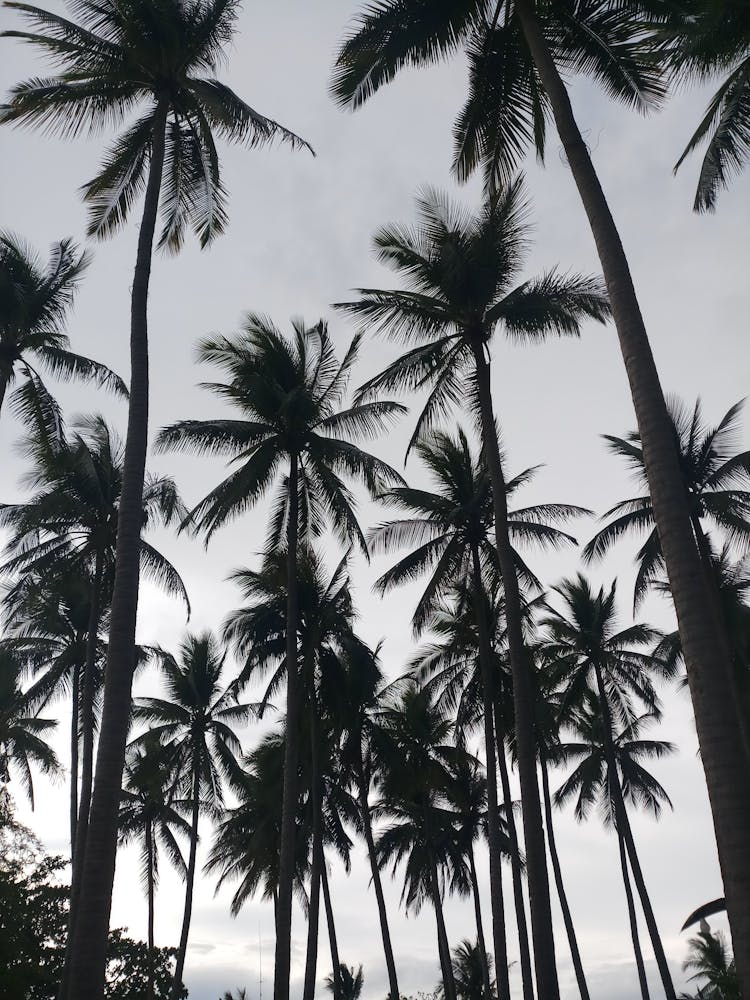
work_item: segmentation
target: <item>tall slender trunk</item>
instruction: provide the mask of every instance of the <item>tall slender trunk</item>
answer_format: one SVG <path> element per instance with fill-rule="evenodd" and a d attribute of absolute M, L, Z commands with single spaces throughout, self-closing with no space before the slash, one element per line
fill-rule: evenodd
<path fill-rule="evenodd" d="M 632 942 L 638 975 L 642 1000 L 650 1000 L 648 985 L 642 951 L 640 943 L 635 906 L 628 871 L 627 855 L 623 836 L 618 828 L 617 835 L 621 867 L 627 903 Z"/>
<path fill-rule="evenodd" d="M 474 856 L 473 845 L 470 845 L 468 854 L 473 898 L 477 931 L 477 941 L 482 968 L 483 982 L 483 988 L 485 1000 L 492 1000 L 492 995 L 489 963 L 484 935 L 479 888 Z"/>
<path fill-rule="evenodd" d="M 474 542 L 471 546 L 475 611 L 479 640 L 480 671 L 482 678 L 484 738 L 485 745 L 488 807 L 487 814 L 487 835 L 489 850 L 490 886 L 493 939 L 496 964 L 499 1000 L 510 1000 L 510 989 L 508 971 L 507 942 L 503 898 L 501 858 L 501 845 L 497 788 L 497 774 L 493 717 L 492 654 L 486 608 L 486 598 L 483 585 L 478 547 Z"/>
<path fill-rule="evenodd" d="M 670 1000 L 675 1000 L 674 987 L 664 951 L 663 945 L 637 853 L 627 812 L 624 802 L 620 795 L 623 823 L 623 835 L 627 850 L 634 881 L 638 892 L 665 992 L 666 997 Z"/>
<path fill-rule="evenodd" d="M 298 669 L 297 639 L 299 611 L 297 572 L 298 520 L 298 455 L 291 454 L 288 483 L 289 497 L 287 531 L 287 612 L 286 633 L 287 690 L 286 733 L 282 803 L 282 813 L 279 854 L 279 883 L 274 970 L 274 1000 L 289 1000 L 293 883 L 295 868 L 295 853 L 299 744 L 300 681 Z"/>
<path fill-rule="evenodd" d="M 0 413 L 2 412 L 2 408 L 7 390 L 9 380 L 9 376 L 4 373 L 0 373 Z"/>
<path fill-rule="evenodd" d="M 325 858 L 321 868 L 321 878 L 326 915 L 329 946 L 331 955 L 334 990 L 334 1000 L 341 1000 L 341 966 L 330 889 Z"/>
<path fill-rule="evenodd" d="M 519 953 L 522 977 L 523 1000 L 534 1000 L 534 995 L 529 940 L 523 886 L 521 855 L 513 808 L 512 797 L 504 744 L 501 714 L 498 699 L 494 697 L 494 713 L 497 756 L 505 806 L 505 813 L 511 849 L 511 868 L 519 946 Z"/>
<path fill-rule="evenodd" d="M 309 897 L 307 950 L 303 994 L 303 1000 L 313 1000 L 315 993 L 319 929 L 320 889 L 322 867 L 324 863 L 323 848 L 322 811 L 319 756 L 319 739 L 317 709 L 314 683 L 307 672 L 308 706 L 310 718 L 311 785 L 312 825 L 312 860 Z"/>
<path fill-rule="evenodd" d="M 560 1000 L 557 974 L 544 834 L 536 766 L 536 745 L 534 719 L 534 703 L 523 639 L 521 599 L 508 531 L 505 486 L 492 402 L 489 364 L 485 356 L 483 343 L 476 339 L 474 346 L 476 380 L 481 416 L 483 447 L 492 486 L 494 510 L 496 543 L 504 591 L 509 655 L 512 679 L 518 766 L 521 794 L 537 993 L 540 1000 Z"/>
<path fill-rule="evenodd" d="M 148 820 L 146 828 L 147 878 L 147 895 L 148 917 L 147 939 L 148 957 L 148 973 L 147 994 L 148 1000 L 154 1000 L 155 992 L 155 969 L 154 965 L 155 953 L 154 922 L 154 887 L 155 883 L 154 874 L 154 842 L 152 821 Z"/>
<path fill-rule="evenodd" d="M 373 885 L 375 892 L 378 910 L 386 964 L 388 974 L 390 995 L 386 1000 L 400 1000 L 400 996 L 384 897 L 374 841 L 368 798 L 368 784 L 365 780 L 360 737 L 356 763 L 359 804 L 370 865 Z"/>
<path fill-rule="evenodd" d="M 741 990 L 750 996 L 750 823 L 750 775 L 744 751 L 744 742 L 732 700 L 731 661 L 720 624 L 707 610 L 706 586 L 691 529 L 688 505 L 669 416 L 622 243 L 588 151 L 575 120 L 567 91 L 560 77 L 535 14 L 534 0 L 518 0 L 515 8 L 533 59 L 552 109 L 559 136 L 593 233 L 606 284 L 635 409 L 655 518 L 677 616 L 713 819 Z"/>
<path fill-rule="evenodd" d="M 181 932 L 177 954 L 175 970 L 170 991 L 170 1000 L 177 1000 L 183 984 L 183 975 L 191 920 L 197 852 L 200 811 L 200 752 L 198 746 L 193 747 L 192 802 L 189 852 L 186 879 L 185 899 Z"/>
<path fill-rule="evenodd" d="M 101 596 L 104 568 L 103 551 L 97 550 L 95 558 L 95 568 L 89 596 L 89 615 L 87 630 L 84 665 L 78 695 L 80 702 L 80 720 L 82 736 L 81 784 L 75 828 L 75 840 L 71 864 L 71 891 L 66 944 L 59 995 L 65 997 L 69 988 L 85 858 L 93 782 L 94 740 L 94 714 L 96 659 L 99 626 L 101 617 Z M 78 746 L 76 741 L 75 768 L 77 781 L 78 761 Z"/>
<path fill-rule="evenodd" d="M 431 879 L 430 886 L 433 906 L 436 920 L 438 943 L 438 947 L 443 983 L 445 1000 L 457 1000 L 455 982 L 453 974 L 451 956 L 445 924 L 436 865 L 433 859 L 431 867 Z"/>
<path fill-rule="evenodd" d="M 540 761 L 548 846 L 559 900 L 567 935 L 573 964 L 581 1000 L 590 1000 L 573 921 L 564 886 L 561 867 L 555 840 L 552 809 L 547 762 L 544 754 L 540 752 Z"/>
<path fill-rule="evenodd" d="M 80 696 L 80 668 L 77 663 L 73 666 L 70 746 L 70 826 L 71 866 L 74 858 L 78 807 L 79 753 Z"/>
<path fill-rule="evenodd" d="M 163 168 L 168 100 L 160 96 L 154 118 L 154 131 L 131 299 L 131 377 L 127 431 L 118 522 L 116 562 L 101 728 L 81 885 L 79 911 L 75 924 L 69 983 L 70 1000 L 101 1000 L 104 980 L 107 941 L 116 856 L 118 809 L 127 734 L 130 718 L 132 681 L 135 656 L 135 631 L 138 600 L 143 487 L 148 431 L 148 350 L 147 305 L 153 243 Z"/>
<path fill-rule="evenodd" d="M 619 778 L 613 734 L 613 723 L 601 666 L 595 660 L 594 667 L 601 710 L 604 721 L 604 746 L 610 786 L 615 808 L 615 820 L 620 834 L 628 848 L 633 873 L 639 892 L 646 922 L 660 975 L 667 1000 L 677 1000 L 674 987 L 650 900 L 645 889 L 645 884 L 635 849 Z"/>

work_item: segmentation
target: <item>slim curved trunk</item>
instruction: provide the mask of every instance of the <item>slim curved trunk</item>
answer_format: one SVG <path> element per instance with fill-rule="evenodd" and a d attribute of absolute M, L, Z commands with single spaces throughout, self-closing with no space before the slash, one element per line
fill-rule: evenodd
<path fill-rule="evenodd" d="M 103 552 L 96 551 L 94 577 L 91 585 L 84 665 L 82 675 L 76 680 L 80 687 L 74 694 L 74 702 L 80 702 L 80 720 L 83 748 L 81 767 L 81 784 L 75 826 L 75 837 L 71 863 L 71 890 L 66 945 L 59 992 L 60 999 L 66 997 L 69 987 L 86 849 L 93 780 L 95 675 L 98 634 L 101 615 L 101 595 L 104 567 Z M 77 786 L 79 761 L 78 750 L 78 735 L 76 730 L 75 753 L 75 778 Z M 79 708 L 76 703 L 76 715 Z"/>
<path fill-rule="evenodd" d="M 627 846 L 634 877 L 637 885 L 653 949 L 667 1000 L 677 1000 L 674 987 L 655 918 L 646 889 L 636 852 L 619 778 L 613 734 L 612 719 L 601 667 L 595 661 L 594 666 L 601 711 L 604 719 L 604 747 L 610 787 L 615 809 L 615 820 L 619 835 Z"/>
<path fill-rule="evenodd" d="M 274 1000 L 289 1000 L 293 883 L 295 868 L 296 813 L 297 803 L 297 771 L 299 755 L 299 715 L 300 707 L 297 641 L 299 611 L 297 571 L 298 521 L 298 456 L 294 453 L 290 458 L 288 485 L 289 497 L 287 531 L 287 612 L 286 633 L 287 691 L 286 732 L 279 860 L 279 889 L 277 911 L 274 971 Z"/>
<path fill-rule="evenodd" d="M 436 865 L 433 859 L 431 867 L 431 874 L 430 887 L 433 906 L 436 920 L 438 943 L 438 948 L 442 974 L 445 1000 L 457 1000 L 455 984 L 452 967 L 451 957 L 445 924 Z"/>
<path fill-rule="evenodd" d="M 147 939 L 148 957 L 148 975 L 147 994 L 148 1000 L 154 1000 L 155 991 L 154 984 L 154 963 L 155 951 L 154 928 L 154 843 L 152 822 L 148 821 L 146 829 L 147 875 L 147 895 L 148 917 Z"/>
<path fill-rule="evenodd" d="M 476 381 L 481 417 L 483 448 L 492 486 L 496 542 L 504 590 L 509 654 L 512 679 L 518 767 L 520 783 L 537 993 L 544 1000 L 560 1000 L 557 974 L 544 834 L 536 766 L 536 745 L 534 719 L 534 703 L 523 639 L 521 599 L 508 531 L 505 487 L 492 402 L 489 363 L 485 357 L 483 344 L 477 339 L 473 349 L 476 371 Z"/>
<path fill-rule="evenodd" d="M 186 880 L 185 900 L 181 933 L 177 954 L 175 970 L 170 991 L 170 1000 L 177 1000 L 183 984 L 183 975 L 191 920 L 196 864 L 200 810 L 200 762 L 199 751 L 195 747 L 194 752 L 192 783 L 192 804 L 189 853 Z"/>
<path fill-rule="evenodd" d="M 531 960 L 523 885 L 521 855 L 512 803 L 512 797 L 506 758 L 500 709 L 497 698 L 494 698 L 495 735 L 497 750 L 497 756 L 505 806 L 505 813 L 511 848 L 511 867 L 514 896 L 514 904 L 517 924 L 523 995 L 524 1000 L 534 1000 Z"/>
<path fill-rule="evenodd" d="M 70 827 L 71 865 L 74 857 L 78 810 L 79 751 L 80 696 L 80 670 L 78 664 L 75 664 L 73 669 L 70 746 Z"/>
<path fill-rule="evenodd" d="M 676 612 L 715 830 L 741 991 L 750 996 L 750 823 L 750 771 L 746 763 L 743 738 L 732 699 L 731 663 L 722 628 L 714 615 L 705 613 L 708 605 L 705 582 L 690 523 L 689 510 L 669 416 L 622 243 L 588 151 L 574 117 L 568 93 L 556 67 L 535 14 L 534 0 L 518 0 L 515 8 L 533 60 L 551 104 L 557 130 L 596 243 L 634 404 L 654 513 Z"/>
<path fill-rule="evenodd" d="M 132 679 L 135 659 L 135 630 L 138 600 L 143 487 L 148 431 L 148 348 L 147 307 L 152 251 L 164 160 L 165 134 L 168 107 L 167 98 L 161 97 L 155 113 L 152 146 L 132 291 L 130 340 L 131 374 L 128 420 L 117 534 L 116 563 L 101 728 L 77 918 L 74 933 L 68 993 L 71 1000 L 101 1000 L 103 986 L 117 842 L 118 809 L 131 704 Z"/>
<path fill-rule="evenodd" d="M 359 741 L 356 765 L 359 804 L 370 865 L 373 885 L 375 892 L 388 977 L 390 994 L 387 1000 L 400 1000 L 400 996 L 384 897 L 374 841 L 368 798 L 368 788 L 364 776 L 361 746 Z"/>
<path fill-rule="evenodd" d="M 473 848 L 471 844 L 468 854 L 474 906 L 477 931 L 477 941 L 482 968 L 483 982 L 483 988 L 485 1000 L 492 1000 L 491 982 L 489 968 L 489 962 L 486 948 L 481 910 L 481 902 Z"/>
<path fill-rule="evenodd" d="M 8 385 L 9 377 L 4 374 L 0 374 L 0 413 L 2 413 L 2 409 Z"/>
<path fill-rule="evenodd" d="M 590 1000 L 573 921 L 564 886 L 561 867 L 555 841 L 552 809 L 547 762 L 544 755 L 540 752 L 540 761 L 548 846 L 558 895 L 571 953 L 571 957 L 574 968 L 581 1000 Z"/>
<path fill-rule="evenodd" d="M 636 913 L 633 895 L 628 872 L 627 856 L 624 841 L 621 832 L 617 829 L 617 835 L 622 875 L 626 895 L 632 942 L 637 969 L 642 1000 L 650 1000 L 650 997 L 642 951 L 640 944 Z"/>
<path fill-rule="evenodd" d="M 323 849 L 322 812 L 320 779 L 318 722 L 314 686 L 308 679 L 308 698 L 310 721 L 312 830 L 312 860 L 309 897 L 307 950 L 303 994 L 303 1000 L 313 1000 L 315 993 L 319 928 L 320 890 L 321 874 L 324 862 Z"/>
<path fill-rule="evenodd" d="M 341 1000 L 341 986 L 340 961 L 335 924 L 326 865 L 324 858 L 321 870 L 321 880 L 325 907 L 329 945 L 331 954 L 334 989 L 333 995 L 335 1000 Z"/>
<path fill-rule="evenodd" d="M 103 552 L 96 551 L 94 576 L 91 586 L 89 602 L 89 616 L 81 696 L 81 719 L 82 741 L 81 782 L 78 817 L 76 828 L 76 847 L 73 858 L 71 892 L 71 927 L 75 928 L 76 912 L 80 891 L 80 882 L 85 854 L 93 780 L 94 750 L 94 707 L 96 680 L 96 657 L 101 610 L 101 595 L 104 567 Z"/>
<path fill-rule="evenodd" d="M 493 720 L 492 654 L 478 547 L 472 543 L 473 590 L 479 641 L 480 672 L 482 677 L 484 734 L 488 807 L 487 814 L 487 835 L 489 850 L 490 886 L 493 940 L 497 972 L 498 994 L 500 1000 L 510 1000 L 506 930 L 503 897 L 501 858 L 501 845 L 497 788 L 497 774 Z"/>
<path fill-rule="evenodd" d="M 624 802 L 621 797 L 622 804 L 623 834 L 634 879 L 643 910 L 666 995 L 669 1000 L 675 1000 L 675 992 L 654 913 L 641 868 Z"/>

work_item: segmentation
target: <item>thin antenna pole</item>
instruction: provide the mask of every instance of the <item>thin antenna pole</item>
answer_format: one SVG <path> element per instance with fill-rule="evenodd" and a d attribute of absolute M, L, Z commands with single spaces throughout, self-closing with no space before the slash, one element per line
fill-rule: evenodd
<path fill-rule="evenodd" d="M 262 959 L 261 936 L 260 920 L 258 926 L 258 937 L 259 959 L 259 1000 L 262 1000 L 263 995 L 262 990 L 263 981 L 262 976 Z"/>

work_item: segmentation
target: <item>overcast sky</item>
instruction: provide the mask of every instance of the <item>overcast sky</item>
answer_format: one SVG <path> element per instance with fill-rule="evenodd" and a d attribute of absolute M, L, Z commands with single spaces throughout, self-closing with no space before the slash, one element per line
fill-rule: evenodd
<path fill-rule="evenodd" d="M 284 327 L 290 316 L 328 317 L 335 341 L 343 349 L 354 328 L 329 308 L 357 286 L 393 283 L 371 255 L 371 235 L 381 223 L 413 219 L 414 194 L 426 183 L 446 189 L 471 207 L 479 198 L 477 183 L 457 190 L 449 174 L 451 123 L 464 94 L 465 70 L 461 59 L 429 71 L 404 73 L 356 115 L 338 111 L 327 94 L 332 58 L 344 26 L 358 5 L 352 0 L 247 2 L 224 77 L 248 103 L 309 139 L 318 156 L 283 149 L 223 149 L 224 180 L 230 193 L 230 229 L 208 253 L 190 243 L 179 257 L 155 258 L 150 297 L 152 432 L 175 419 L 205 417 L 226 412 L 195 384 L 210 375 L 194 365 L 193 345 L 206 332 L 232 333 L 247 309 L 266 312 Z M 664 387 L 691 402 L 700 394 L 711 422 L 745 394 L 748 381 L 747 176 L 721 197 L 717 215 L 699 218 L 690 212 L 698 161 L 690 161 L 675 180 L 670 169 L 705 107 L 705 92 L 680 93 L 662 113 L 645 120 L 610 104 L 586 84 L 574 84 L 573 101 L 625 243 Z M 525 348 L 495 344 L 493 385 L 510 474 L 535 463 L 546 464 L 523 499 L 576 503 L 600 512 L 634 491 L 626 470 L 605 452 L 599 434 L 627 432 L 635 424 L 614 330 L 590 324 L 581 339 Z M 690 705 L 684 691 L 664 690 L 664 719 L 657 734 L 680 745 L 676 756 L 653 766 L 675 804 L 659 823 L 633 816 L 635 835 L 670 964 L 679 983 L 687 936 L 678 931 L 691 909 L 722 891 Z M 638 989 L 615 841 L 594 818 L 583 827 L 563 812 L 556 817 L 560 855 L 592 994 L 599 1000 L 628 1000 Z M 71 143 L 7 129 L 0 134 L 0 224 L 45 251 L 51 241 L 70 235 L 83 240 L 85 217 L 77 189 L 94 174 L 103 151 L 103 137 Z M 231 919 L 227 889 L 214 898 L 212 881 L 198 885 L 185 978 L 193 1000 L 216 1000 L 224 990 L 245 985 L 249 997 L 270 996 L 273 953 L 271 908 L 257 900 Z M 70 324 L 71 344 L 127 375 L 129 294 L 137 233 L 135 216 L 127 231 L 97 247 Z M 255 566 L 265 533 L 261 509 L 217 534 L 207 551 L 198 543 L 165 535 L 156 539 L 184 575 L 194 607 L 190 629 L 217 628 L 239 597 L 225 577 L 237 565 Z M 526 274 L 556 264 L 590 274 L 599 271 L 594 246 L 555 135 L 551 132 L 546 169 L 527 164 L 537 239 Z M 342 961 L 365 964 L 365 1000 L 380 1000 L 387 989 L 376 914 L 363 845 L 355 844 L 351 876 L 333 865 L 332 888 Z M 388 563 L 380 558 L 355 572 L 361 632 L 369 642 L 385 638 L 383 660 L 391 676 L 399 674 L 412 647 L 409 624 L 417 589 L 377 600 L 370 585 Z M 439 975 L 432 913 L 408 917 L 399 909 L 400 880 L 386 888 L 401 989 L 406 993 L 432 989 Z M 180 605 L 145 586 L 140 600 L 139 639 L 174 649 L 187 626 Z M 112 924 L 145 938 L 146 912 L 133 851 L 118 858 Z M 39 780 L 37 813 L 19 810 L 53 852 L 67 852 L 67 789 Z M 187 502 L 196 502 L 222 475 L 221 461 L 152 455 L 150 469 L 175 476 Z M 165 865 L 157 905 L 157 944 L 178 943 L 183 891 Z M 23 464 L 12 448 L 22 431 L 6 411 L 0 426 L 3 500 L 19 498 Z M 604 583 L 618 575 L 623 622 L 630 615 L 634 545 L 626 542 L 591 574 Z M 63 387 L 58 391 L 69 415 L 101 409 L 124 431 L 125 407 L 82 387 Z M 0 61 L 0 93 L 18 79 L 45 72 L 30 50 L 4 39 Z M 451 899 L 445 904 L 451 943 L 475 935 L 471 902 Z M 530 555 L 534 570 L 550 585 L 579 567 L 573 551 L 553 557 Z M 557 904 L 555 922 L 563 1000 L 578 996 Z M 372 375 L 393 353 L 392 346 L 367 340 L 356 380 Z M 413 415 L 373 450 L 400 466 Z M 299 912 L 294 927 L 293 976 L 302 978 L 306 926 Z M 669 608 L 653 600 L 643 611 L 651 622 L 669 627 Z M 517 959 L 510 878 L 506 872 L 510 958 Z M 325 930 L 321 931 L 319 978 L 331 970 Z M 655 997 L 661 994 L 644 927 L 643 938 Z M 594 520 L 574 526 L 581 541 L 592 536 Z M 410 482 L 426 481 L 413 460 L 406 469 Z M 484 910 L 489 927 L 488 877 L 483 864 Z M 13 12 L 0 8 L 0 28 L 12 27 Z M 365 524 L 380 516 L 370 505 L 362 505 Z M 156 689 L 150 678 L 138 683 L 139 692 Z M 511 969 L 513 987 L 519 991 L 518 964 Z M 750 446 L 745 414 L 742 444 Z M 204 823 L 203 850 L 211 837 Z"/>

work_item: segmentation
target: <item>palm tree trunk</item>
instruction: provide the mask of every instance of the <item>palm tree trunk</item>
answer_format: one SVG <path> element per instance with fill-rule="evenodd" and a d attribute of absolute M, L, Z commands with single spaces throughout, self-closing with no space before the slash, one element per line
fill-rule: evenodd
<path fill-rule="evenodd" d="M 9 376 L 5 374 L 0 374 L 0 413 L 2 412 L 2 408 L 7 390 L 8 385 L 9 381 Z"/>
<path fill-rule="evenodd" d="M 484 593 L 478 547 L 472 543 L 473 589 L 479 640 L 479 654 L 483 693 L 483 714 L 488 806 L 487 815 L 487 835 L 489 850 L 490 886 L 494 950 L 496 962 L 499 1000 L 510 1000 L 510 989 L 508 973 L 507 940 L 503 900 L 500 832 L 497 787 L 497 772 L 495 750 L 495 739 L 492 714 L 493 701 L 492 674 L 492 655 L 486 609 L 486 597 Z"/>
<path fill-rule="evenodd" d="M 96 554 L 94 576 L 91 586 L 89 602 L 89 616 L 81 697 L 81 725 L 83 741 L 83 749 L 81 765 L 81 784 L 78 820 L 76 826 L 76 848 L 73 859 L 71 893 L 71 927 L 75 927 L 76 913 L 80 891 L 80 881 L 85 854 L 93 780 L 94 748 L 94 705 L 96 681 L 96 658 L 101 610 L 101 596 L 104 567 L 103 553 L 99 550 Z"/>
<path fill-rule="evenodd" d="M 485 357 L 483 344 L 477 340 L 474 345 L 477 390 L 481 417 L 483 447 L 492 486 L 496 542 L 504 591 L 509 655 L 512 676 L 517 755 L 521 794 L 537 993 L 544 1000 L 559 1000 L 559 995 L 544 836 L 536 766 L 536 745 L 534 723 L 534 704 L 523 638 L 521 600 L 507 524 L 507 509 L 504 479 L 492 403 L 489 363 Z"/>
<path fill-rule="evenodd" d="M 333 911 L 326 865 L 324 858 L 321 870 L 321 877 L 327 924 L 330 951 L 333 969 L 332 970 L 334 989 L 334 1000 L 341 1000 L 341 966 Z"/>
<path fill-rule="evenodd" d="M 670 1000 L 675 1000 L 674 986 L 672 980 L 655 916 L 641 868 L 624 802 L 621 796 L 621 805 L 623 824 L 623 835 L 627 849 L 634 880 L 637 888 L 653 947 L 655 956 L 662 980 L 666 997 Z"/>
<path fill-rule="evenodd" d="M 178 1000 L 179 994 L 183 984 L 183 975 L 191 920 L 196 866 L 198 835 L 200 812 L 200 760 L 198 748 L 194 747 L 193 771 L 192 780 L 192 805 L 189 852 L 186 879 L 185 899 L 181 932 L 176 961 L 175 970 L 170 991 L 170 1000 Z"/>
<path fill-rule="evenodd" d="M 390 994 L 387 1000 L 400 1000 L 400 996 L 384 897 L 375 847 L 368 798 L 368 788 L 365 780 L 360 739 L 357 756 L 357 782 L 359 798 L 359 804 L 375 893 L 377 903 L 386 964 L 388 973 Z"/>
<path fill-rule="evenodd" d="M 148 926 L 147 933 L 148 963 L 148 975 L 147 994 L 148 1000 L 154 1000 L 155 991 L 154 984 L 155 975 L 154 962 L 155 955 L 154 924 L 154 852 L 153 829 L 150 820 L 146 827 L 147 877 Z"/>
<path fill-rule="evenodd" d="M 320 893 L 321 873 L 324 861 L 323 850 L 322 812 L 319 755 L 319 740 L 317 710 L 314 686 L 308 672 L 308 702 L 310 717 L 312 831 L 312 860 L 309 897 L 307 950 L 303 994 L 303 1000 L 313 1000 L 315 993 L 319 928 Z"/>
<path fill-rule="evenodd" d="M 70 824 L 71 866 L 74 859 L 78 808 L 79 751 L 80 695 L 80 672 L 79 665 L 75 664 L 73 668 L 70 746 Z"/>
<path fill-rule="evenodd" d="M 94 710 L 96 657 L 101 610 L 101 596 L 104 567 L 103 552 L 98 550 L 95 557 L 94 577 L 91 585 L 84 666 L 79 689 L 74 696 L 76 703 L 80 697 L 81 728 L 83 741 L 83 749 L 81 765 L 81 785 L 75 829 L 75 838 L 71 864 L 71 890 L 66 945 L 59 996 L 65 998 L 71 972 L 85 858 L 93 782 L 94 738 Z M 78 773 L 78 743 L 76 730 L 75 763 L 76 785 Z"/>
<path fill-rule="evenodd" d="M 479 887 L 474 856 L 473 845 L 470 845 L 468 854 L 477 932 L 477 941 L 481 960 L 485 1000 L 492 1000 L 492 996 L 489 963 L 484 936 Z"/>
<path fill-rule="evenodd" d="M 290 458 L 288 485 L 289 495 L 287 533 L 287 612 L 286 633 L 287 692 L 286 732 L 279 859 L 279 885 L 274 970 L 274 1000 L 289 1000 L 293 881 L 294 877 L 297 798 L 297 771 L 299 755 L 299 727 L 298 722 L 300 707 L 297 644 L 299 609 L 297 573 L 298 517 L 298 457 L 294 453 Z"/>
<path fill-rule="evenodd" d="M 117 820 L 126 740 L 130 717 L 132 681 L 135 656 L 135 629 L 138 602 L 143 485 L 148 432 L 148 350 L 147 305 L 153 243 L 163 170 L 168 98 L 161 96 L 155 112 L 152 146 L 131 298 L 131 377 L 128 420 L 117 536 L 116 563 L 101 728 L 80 894 L 68 988 L 70 1000 L 100 1000 L 102 994 L 117 842 Z"/>
<path fill-rule="evenodd" d="M 433 906 L 435 913 L 437 929 L 438 947 L 443 983 L 445 1000 L 457 1000 L 455 982 L 453 974 L 450 950 L 445 924 L 436 866 L 433 859 L 432 864 L 430 886 Z"/>
<path fill-rule="evenodd" d="M 745 761 L 744 744 L 732 698 L 730 658 L 722 630 L 714 615 L 706 614 L 706 587 L 690 524 L 689 512 L 672 429 L 648 338 L 620 237 L 571 107 L 569 96 L 555 65 L 534 10 L 534 0 L 519 0 L 515 8 L 534 62 L 551 105 L 558 132 L 594 236 L 609 296 L 635 409 L 651 499 L 677 617 L 714 824 L 741 991 L 750 996 L 750 824 L 750 772 Z"/>
<path fill-rule="evenodd" d="M 552 809 L 547 762 L 544 755 L 540 753 L 541 774 L 547 833 L 547 839 L 557 891 L 559 899 L 581 1000 L 590 1000 L 573 921 L 564 886 L 561 867 L 555 841 Z"/>
<path fill-rule="evenodd" d="M 498 699 L 494 697 L 493 701 L 497 755 L 505 808 L 506 819 L 511 849 L 511 868 L 514 896 L 514 901 L 518 935 L 523 994 L 524 1000 L 534 1000 L 530 949 L 524 897 L 520 848 L 513 810 L 509 776 L 506 758 L 501 715 Z"/>
<path fill-rule="evenodd" d="M 627 845 L 634 877 L 638 888 L 651 941 L 667 1000 L 677 1000 L 674 987 L 658 929 L 636 853 L 619 778 L 613 735 L 613 724 L 602 671 L 598 663 L 594 661 L 594 665 L 601 710 L 604 720 L 604 747 L 610 786 L 615 808 L 615 821 L 621 836 Z"/>
<path fill-rule="evenodd" d="M 631 934 L 641 993 L 642 1000 L 650 1000 L 650 997 L 642 952 L 640 944 L 636 913 L 633 895 L 629 877 L 626 850 L 623 836 L 618 828 L 617 835 L 623 881 L 626 895 Z"/>

